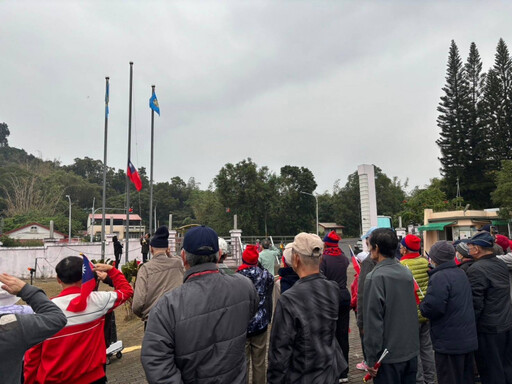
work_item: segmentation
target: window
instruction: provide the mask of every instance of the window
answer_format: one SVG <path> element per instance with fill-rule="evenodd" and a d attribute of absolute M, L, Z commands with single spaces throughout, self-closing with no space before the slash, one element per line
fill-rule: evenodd
<path fill-rule="evenodd" d="M 30 233 L 37 233 L 38 231 L 38 227 L 36 226 L 31 226 L 30 231 Z"/>

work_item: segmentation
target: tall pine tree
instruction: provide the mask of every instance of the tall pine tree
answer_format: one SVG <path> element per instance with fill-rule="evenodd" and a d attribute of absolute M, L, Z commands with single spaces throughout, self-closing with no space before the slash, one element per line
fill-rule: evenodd
<path fill-rule="evenodd" d="M 489 142 L 491 158 L 494 170 L 501 170 L 501 160 L 512 159 L 512 153 L 509 148 L 512 148 L 512 60 L 506 44 L 503 39 L 500 39 L 497 46 L 494 65 L 489 71 L 486 79 L 482 107 L 482 119 L 486 129 Z"/>
<path fill-rule="evenodd" d="M 439 159 L 442 165 L 441 172 L 444 177 L 444 188 L 449 198 L 455 198 L 457 190 L 457 180 L 459 180 L 462 197 L 469 188 L 465 178 L 465 168 L 470 163 L 469 154 L 469 126 L 468 122 L 470 118 L 469 108 L 470 98 L 469 84 L 465 75 L 464 67 L 456 43 L 452 40 L 449 51 L 446 76 L 446 83 L 443 89 L 443 95 L 437 109 L 439 113 L 437 121 L 438 126 L 441 130 L 440 137 L 436 142 L 439 146 L 442 155 Z"/>
<path fill-rule="evenodd" d="M 498 148 L 502 156 L 501 160 L 507 159 L 506 160 L 512 159 L 512 155 L 511 151 L 512 145 L 512 60 L 507 46 L 501 37 L 497 46 L 497 50 L 495 58 L 494 70 L 496 71 L 500 84 L 501 97 L 502 97 L 501 104 L 504 123 L 497 139 Z M 501 161 L 500 162 L 500 169 L 501 167 Z"/>
<path fill-rule="evenodd" d="M 468 150 L 469 162 L 465 167 L 463 172 L 464 176 L 461 182 L 463 192 L 462 197 L 475 208 L 487 208 L 490 192 L 496 187 L 489 173 L 492 167 L 490 163 L 489 146 L 488 134 L 482 121 L 481 115 L 482 109 L 482 97 L 485 77 L 482 73 L 482 62 L 476 44 L 472 41 L 470 48 L 468 59 L 464 66 L 464 74 L 468 87 L 468 97 L 466 101 L 468 115 L 466 120 L 467 124 L 468 139 L 469 151 Z"/>
<path fill-rule="evenodd" d="M 488 154 L 492 169 L 497 169 L 500 167 L 500 163 L 503 153 L 498 139 L 499 135 L 498 132 L 502 131 L 505 124 L 505 120 L 502 109 L 502 102 L 500 80 L 495 70 L 491 68 L 487 73 L 484 88 L 481 112 L 481 118 L 483 126 L 484 139 L 488 148 Z"/>

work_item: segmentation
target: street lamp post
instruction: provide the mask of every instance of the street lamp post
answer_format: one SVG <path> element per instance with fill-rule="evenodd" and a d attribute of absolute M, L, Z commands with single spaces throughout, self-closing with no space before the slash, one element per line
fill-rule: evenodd
<path fill-rule="evenodd" d="M 317 195 L 314 194 L 301 191 L 298 191 L 302 194 L 309 195 L 314 197 L 316 202 L 316 233 L 318 236 L 319 232 L 319 227 L 318 210 L 318 199 Z"/>
<path fill-rule="evenodd" d="M 68 232 L 68 243 L 71 243 L 71 218 L 72 220 L 71 211 L 71 202 L 70 195 L 66 195 L 69 201 L 69 215 Z"/>

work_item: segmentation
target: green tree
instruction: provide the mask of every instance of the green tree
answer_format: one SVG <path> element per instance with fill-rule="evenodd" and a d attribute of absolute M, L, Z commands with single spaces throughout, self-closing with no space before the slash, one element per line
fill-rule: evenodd
<path fill-rule="evenodd" d="M 491 136 L 486 128 L 482 117 L 483 113 L 483 94 L 485 77 L 482 73 L 482 62 L 477 48 L 475 43 L 471 43 L 469 55 L 466 63 L 464 72 L 469 88 L 469 99 L 467 104 L 468 112 L 468 123 L 469 162 L 464 169 L 463 186 L 466 186 L 467 193 L 463 194 L 464 199 L 470 203 L 474 208 L 486 208 L 488 203 L 488 198 L 490 193 L 495 187 L 492 177 L 492 165 L 490 151 Z"/>
<path fill-rule="evenodd" d="M 335 215 L 334 200 L 332 195 L 326 191 L 322 194 L 318 194 L 319 214 L 319 222 L 335 222 Z"/>
<path fill-rule="evenodd" d="M 227 235 L 233 227 L 233 214 L 226 209 L 220 201 L 218 195 L 215 191 L 209 190 L 204 191 L 198 189 L 194 189 L 191 194 L 191 200 L 190 204 L 193 210 L 195 216 L 198 223 L 209 226 L 215 230 L 220 235 Z"/>
<path fill-rule="evenodd" d="M 461 187 L 461 193 L 465 193 L 468 189 L 464 176 L 464 172 L 470 161 L 469 158 L 470 149 L 468 140 L 469 134 L 469 125 L 468 121 L 469 117 L 468 105 L 470 98 L 469 85 L 464 71 L 464 67 L 456 43 L 452 40 L 450 47 L 446 75 L 446 83 L 442 90 L 444 93 L 437 109 L 439 113 L 437 120 L 438 127 L 441 129 L 440 137 L 436 142 L 440 148 L 441 152 L 441 156 L 439 159 L 442 165 L 441 172 L 444 177 L 445 185 L 445 189 L 448 195 L 455 197 L 457 190 L 457 181 Z"/>
<path fill-rule="evenodd" d="M 496 181 L 497 187 L 495 191 L 491 194 L 493 202 L 500 207 L 500 216 L 509 220 L 512 216 L 512 160 L 503 160 L 501 170 L 496 173 Z"/>
<path fill-rule="evenodd" d="M 220 170 L 214 181 L 219 198 L 219 200 L 223 206 L 230 209 L 233 213 L 238 215 L 238 223 L 245 233 L 252 234 L 263 234 L 265 231 L 265 214 L 271 205 L 272 199 L 276 197 L 275 184 L 275 176 L 270 173 L 267 167 L 258 167 L 250 158 L 243 160 L 235 165 L 228 163 Z"/>
<path fill-rule="evenodd" d="M 401 214 L 404 225 L 421 225 L 424 221 L 424 210 L 429 208 L 434 210 L 436 212 L 445 211 L 454 206 L 448 201 L 446 194 L 442 189 L 442 183 L 440 179 L 432 179 L 430 185 L 426 188 L 419 188 L 417 187 L 412 191 L 410 196 L 404 201 L 404 205 Z"/>
<path fill-rule="evenodd" d="M 353 237 L 358 237 L 361 233 L 361 210 L 360 203 L 359 180 L 357 171 L 348 176 L 347 182 L 343 187 L 339 187 L 339 182 L 336 182 L 333 195 L 333 200 L 334 214 L 336 223 L 340 224 L 345 226 L 344 233 L 346 236 Z"/>
<path fill-rule="evenodd" d="M 103 186 L 103 162 L 100 160 L 95 160 L 88 157 L 83 158 L 85 159 L 75 158 L 73 164 L 69 166 L 65 166 L 64 169 L 72 172 L 82 177 L 90 182 L 98 184 Z"/>
<path fill-rule="evenodd" d="M 493 169 L 497 170 L 500 169 L 502 160 L 512 159 L 512 155 L 510 149 L 512 146 L 512 61 L 507 47 L 503 39 L 500 39 L 497 46 L 494 65 L 489 71 L 486 80 L 484 91 L 482 115 L 489 141 L 491 156 L 493 163 Z"/>
<path fill-rule="evenodd" d="M 275 220 L 276 224 L 273 232 L 282 235 L 293 235 L 303 231 L 316 233 L 316 201 L 314 197 L 309 195 L 313 193 L 317 186 L 313 175 L 309 168 L 286 165 L 280 169 L 280 175 L 277 180 L 278 192 L 278 199 L 273 199 L 268 202 L 274 201 Z M 267 210 L 272 207 L 267 205 Z"/>
<path fill-rule="evenodd" d="M 10 134 L 10 132 L 8 128 L 8 125 L 4 122 L 5 123 L 0 123 L 0 147 L 8 147 L 8 137 Z"/>

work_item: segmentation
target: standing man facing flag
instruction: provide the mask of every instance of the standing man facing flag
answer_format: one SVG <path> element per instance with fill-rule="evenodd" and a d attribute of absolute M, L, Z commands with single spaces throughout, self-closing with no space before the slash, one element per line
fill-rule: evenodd
<path fill-rule="evenodd" d="M 106 349 L 104 331 L 105 314 L 122 304 L 132 296 L 133 289 L 122 273 L 112 266 L 105 264 L 96 264 L 93 268 L 86 257 L 69 256 L 60 261 L 56 266 L 57 280 L 62 288 L 62 292 L 52 300 L 62 311 L 67 319 L 67 325 L 57 334 L 32 348 L 25 354 L 25 384 L 49 383 L 100 384 L 107 382 L 104 367 L 106 360 Z M 89 291 L 90 285 L 95 283 L 93 271 L 97 273 L 102 280 L 108 276 L 112 280 L 115 290 L 107 292 Z"/>
<path fill-rule="evenodd" d="M 128 179 L 129 178 L 135 186 L 135 187 L 139 192 L 142 188 L 142 183 L 141 179 L 137 170 L 133 165 L 129 159 L 128 163 L 127 172 Z"/>

